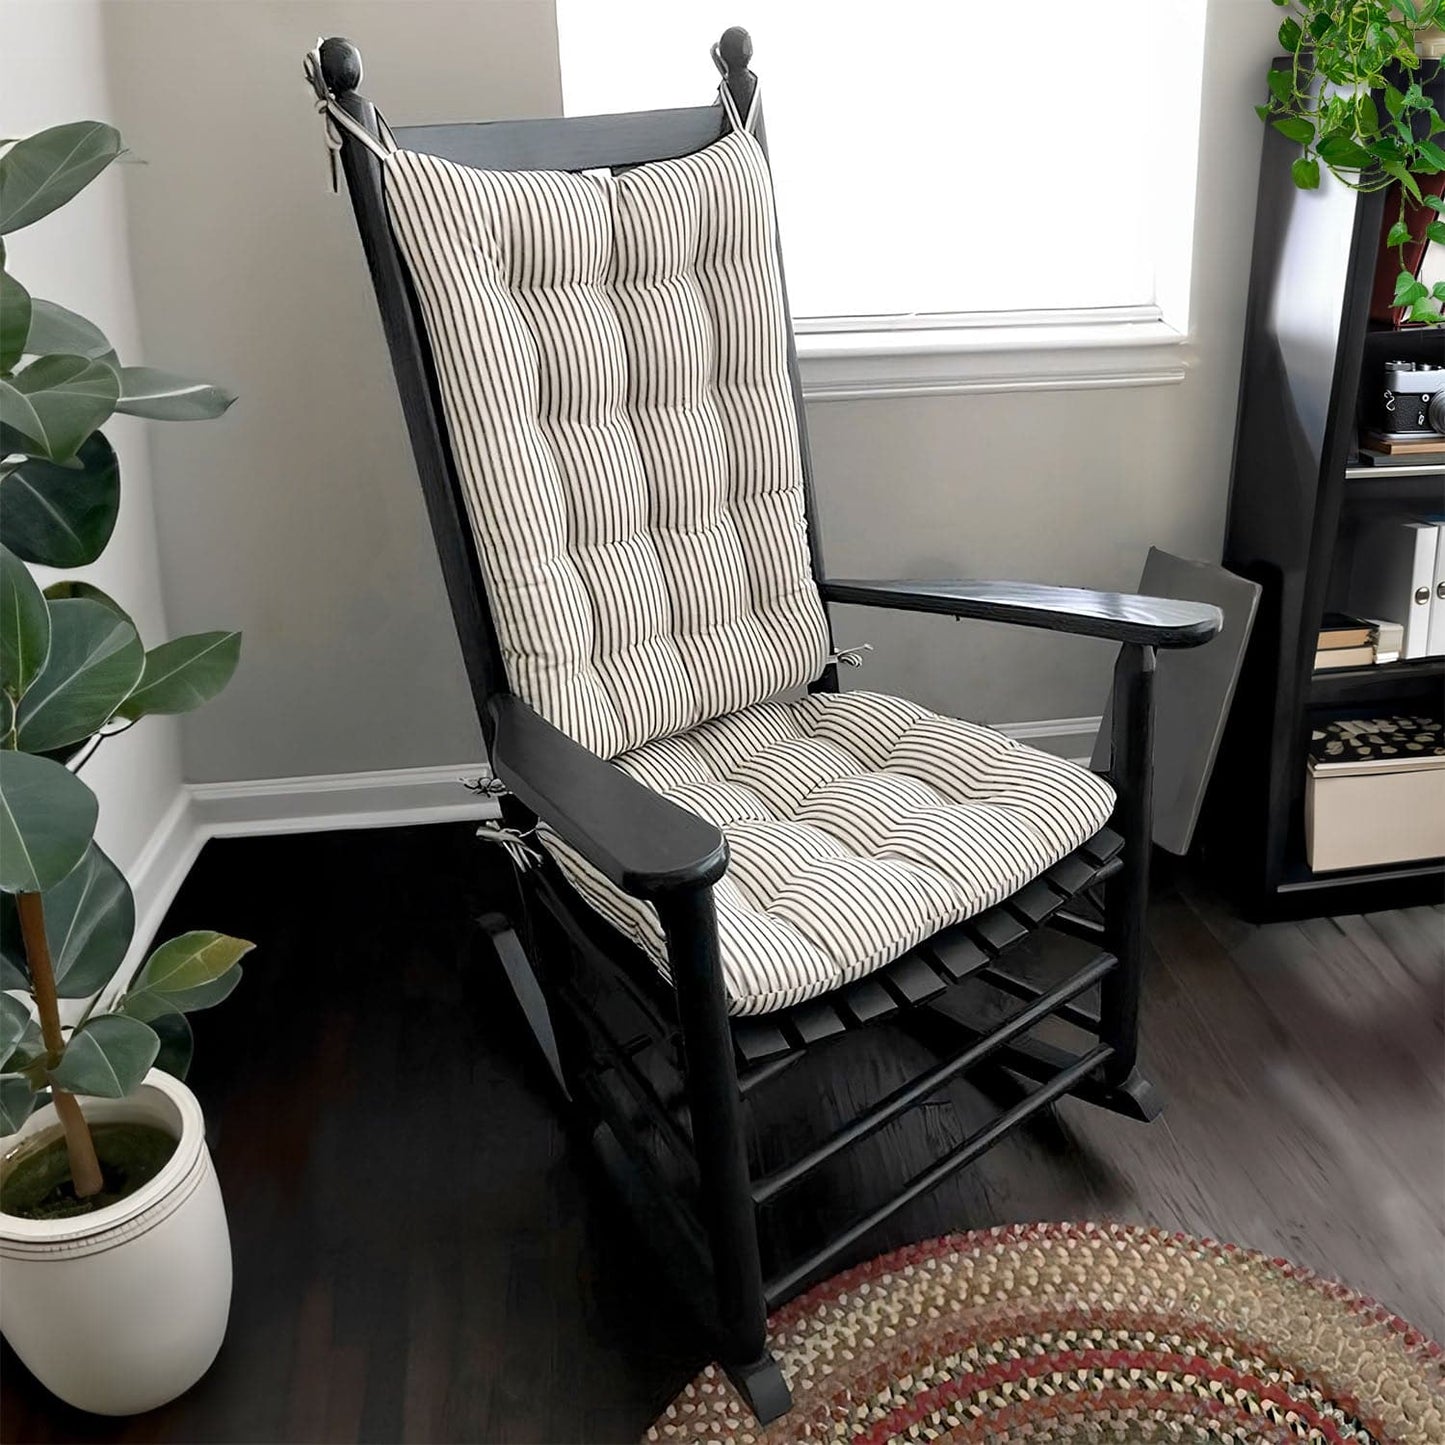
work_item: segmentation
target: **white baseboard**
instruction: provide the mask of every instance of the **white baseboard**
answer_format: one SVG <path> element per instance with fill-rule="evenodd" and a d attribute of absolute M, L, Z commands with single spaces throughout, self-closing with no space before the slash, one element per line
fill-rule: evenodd
<path fill-rule="evenodd" d="M 1026 742 L 1083 765 L 1088 765 L 1095 741 L 1103 720 L 1100 716 L 1061 719 L 1050 719 L 1028 722 L 991 724 L 994 730 L 1018 741 Z"/>
<path fill-rule="evenodd" d="M 495 817 L 498 810 L 495 800 L 468 792 L 463 783 L 489 775 L 484 763 L 187 785 L 196 823 L 210 837 L 378 827 Z"/>
<path fill-rule="evenodd" d="M 127 874 L 136 902 L 136 927 L 128 956 L 104 991 L 107 999 L 124 990 L 149 953 L 164 918 L 203 847 L 210 838 L 394 826 L 422 823 L 477 820 L 498 816 L 496 799 L 467 792 L 461 782 L 488 775 L 485 764 L 457 765 L 331 775 L 183 785 Z"/>

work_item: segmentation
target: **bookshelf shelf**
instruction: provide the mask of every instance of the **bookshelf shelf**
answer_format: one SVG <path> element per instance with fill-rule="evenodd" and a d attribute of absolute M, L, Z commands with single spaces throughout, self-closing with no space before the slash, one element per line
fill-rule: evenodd
<path fill-rule="evenodd" d="M 1318 190 L 1300 191 L 1293 186 L 1289 167 L 1298 149 L 1271 129 L 1263 137 L 1234 466 L 1223 559 L 1227 568 L 1262 585 L 1263 594 L 1214 776 L 1204 829 L 1207 855 L 1248 914 L 1257 918 L 1348 913 L 1445 899 L 1445 862 L 1439 860 L 1314 875 L 1306 863 L 1304 819 L 1307 749 L 1312 722 L 1358 710 L 1438 716 L 1445 703 L 1445 657 L 1313 673 L 1320 622 L 1328 611 L 1347 612 L 1356 544 L 1384 519 L 1445 511 L 1445 465 L 1406 463 L 1371 466 L 1357 461 L 1359 437 L 1375 423 L 1387 360 L 1437 360 L 1442 328 L 1394 329 L 1369 317 L 1386 207 L 1384 192 L 1358 193 L 1326 177 Z M 1426 83 L 1438 107 L 1445 107 L 1445 74 L 1438 69 Z"/>
<path fill-rule="evenodd" d="M 1313 672 L 1310 681 L 1310 703 L 1314 706 L 1334 706 L 1374 700 L 1397 701 L 1403 704 L 1423 693 L 1438 692 L 1445 683 L 1445 657 L 1438 656 L 1411 661 Z"/>
<path fill-rule="evenodd" d="M 1445 485 L 1445 463 L 1428 465 L 1406 465 L 1374 466 L 1357 464 L 1347 466 L 1345 472 L 1347 482 L 1364 484 L 1383 479 L 1409 479 L 1415 481 L 1433 482 L 1437 487 Z"/>

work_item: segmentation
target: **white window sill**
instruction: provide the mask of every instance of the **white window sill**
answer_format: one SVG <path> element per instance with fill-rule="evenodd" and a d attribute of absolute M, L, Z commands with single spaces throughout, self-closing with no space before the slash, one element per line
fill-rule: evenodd
<path fill-rule="evenodd" d="M 1188 337 L 1162 320 L 1063 321 L 1051 324 L 1010 318 L 1003 324 L 968 324 L 944 327 L 906 326 L 819 330 L 816 323 L 803 322 L 796 339 L 804 397 L 811 402 L 964 393 L 1139 387 L 1176 384 L 1184 380 L 1187 368 L 1181 349 Z"/>

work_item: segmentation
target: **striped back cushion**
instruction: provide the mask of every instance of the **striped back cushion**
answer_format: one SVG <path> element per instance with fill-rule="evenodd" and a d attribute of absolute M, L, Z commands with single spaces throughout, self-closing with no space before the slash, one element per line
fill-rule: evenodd
<path fill-rule="evenodd" d="M 686 158 L 640 166 L 620 175 L 480 171 L 427 155 L 398 150 L 384 168 L 392 226 L 424 312 L 451 440 L 488 586 L 512 689 L 574 738 L 608 758 L 815 679 L 824 664 L 828 634 L 808 555 L 798 428 L 787 366 L 787 337 L 766 161 L 753 137 L 736 133 Z"/>

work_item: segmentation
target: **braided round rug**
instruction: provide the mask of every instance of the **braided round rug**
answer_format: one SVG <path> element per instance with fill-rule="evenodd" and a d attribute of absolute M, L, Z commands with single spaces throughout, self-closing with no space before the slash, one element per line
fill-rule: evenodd
<path fill-rule="evenodd" d="M 790 1413 L 766 1427 L 758 1427 L 719 1368 L 709 1367 L 683 1391 L 649 1431 L 646 1440 L 704 1445 L 795 1445 L 799 1442 L 1030 1442 L 1322 1442 L 1373 1445 L 1445 1445 L 1445 1350 L 1372 1301 L 1287 1262 L 1225 1244 L 1147 1228 L 1105 1224 L 1037 1224 L 950 1236 L 897 1251 L 835 1277 L 785 1306 L 770 1320 L 770 1341 L 796 1401 Z"/>

